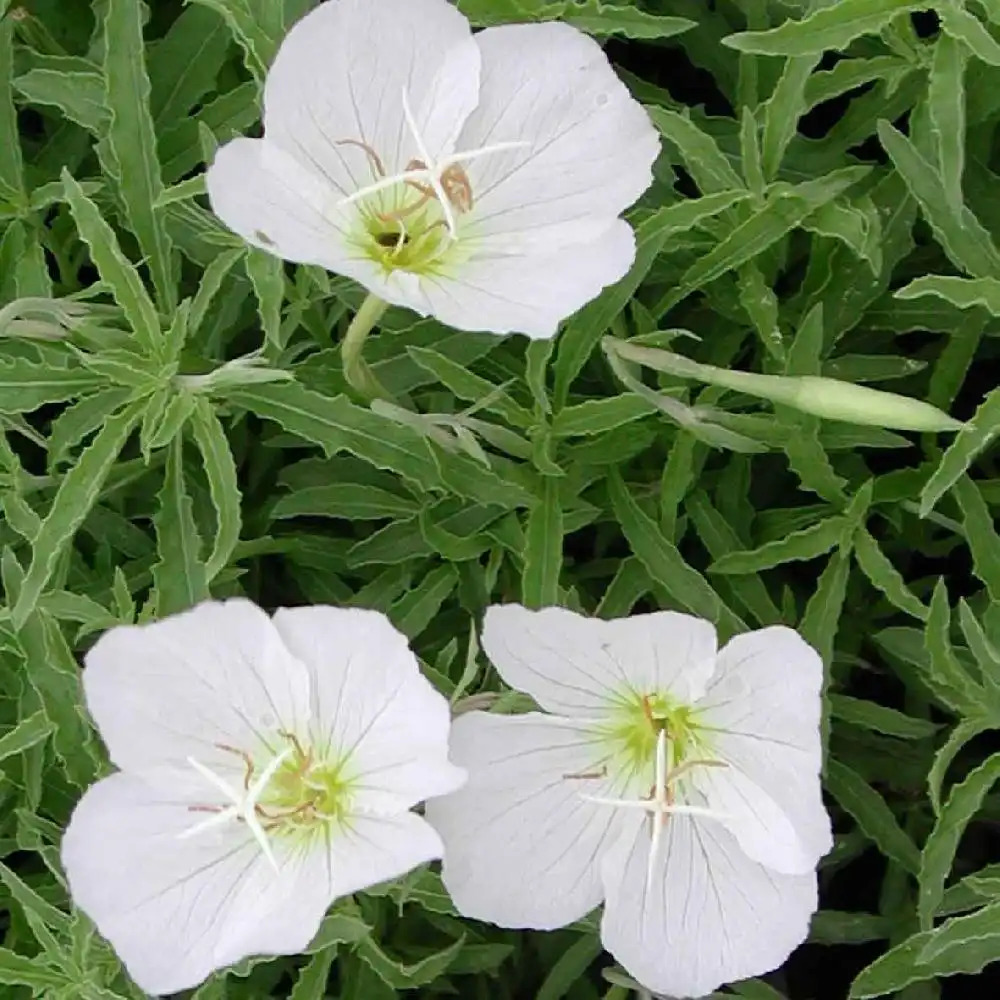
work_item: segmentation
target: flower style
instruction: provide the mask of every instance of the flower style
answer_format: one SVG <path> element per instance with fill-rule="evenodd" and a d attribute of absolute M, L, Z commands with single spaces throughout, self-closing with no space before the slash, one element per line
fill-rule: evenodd
<path fill-rule="evenodd" d="M 151 625 L 116 627 L 101 637 L 87 656 L 84 680 L 87 702 L 118 771 L 90 788 L 76 807 L 63 840 L 62 856 L 73 898 L 115 948 L 138 986 L 155 995 L 195 986 L 211 972 L 250 955 L 297 953 L 308 945 L 333 899 L 402 874 L 442 853 L 440 838 L 411 808 L 426 797 L 451 792 L 465 776 L 447 761 L 448 705 L 423 677 L 405 640 L 379 612 L 324 607 L 279 610 L 272 618 L 245 599 L 208 603 Z"/>
<path fill-rule="evenodd" d="M 604 900 L 601 940 L 632 976 L 652 990 L 678 997 L 704 996 L 721 984 L 766 972 L 780 965 L 804 938 L 817 903 L 816 863 L 832 846 L 830 823 L 821 799 L 820 692 L 823 671 L 819 656 L 792 630 L 776 626 L 737 636 L 719 651 L 712 625 L 689 615 L 666 611 L 610 621 L 589 619 L 557 607 L 536 612 L 509 605 L 488 609 L 482 646 L 508 685 L 530 694 L 544 710 L 510 717 L 471 711 L 452 724 L 452 756 L 469 771 L 468 783 L 456 793 L 428 803 L 426 815 L 445 841 L 443 879 L 460 913 L 509 927 L 558 928 L 579 919 Z"/>
<path fill-rule="evenodd" d="M 357 280 L 379 298 L 461 329 L 553 337 L 558 323 L 626 273 L 635 255 L 633 230 L 618 216 L 649 186 L 660 141 L 648 117 L 614 73 L 600 46 L 565 23 L 500 26 L 472 35 L 468 22 L 447 0 L 328 0 L 298 22 L 287 35 L 268 74 L 264 94 L 264 139 L 239 138 L 221 148 L 206 177 L 212 208 L 227 225 L 254 245 L 287 260 L 317 265 Z"/>

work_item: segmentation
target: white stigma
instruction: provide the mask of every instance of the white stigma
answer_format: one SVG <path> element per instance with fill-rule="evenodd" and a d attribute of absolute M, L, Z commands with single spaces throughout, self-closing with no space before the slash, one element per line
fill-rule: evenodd
<path fill-rule="evenodd" d="M 660 729 L 657 734 L 654 786 L 651 797 L 643 799 L 616 799 L 581 794 L 582 799 L 598 804 L 631 809 L 641 809 L 649 813 L 652 819 L 652 830 L 646 882 L 647 892 L 651 887 L 662 849 L 663 833 L 668 817 L 672 814 L 699 816 L 717 819 L 726 819 L 726 814 L 709 808 L 673 803 L 670 786 L 681 774 L 695 764 L 710 766 L 725 766 L 722 762 L 703 760 L 686 763 L 670 771 L 668 764 L 668 739 L 665 729 Z"/>
<path fill-rule="evenodd" d="M 201 762 L 192 757 L 187 758 L 190 765 L 229 800 L 231 804 L 179 834 L 179 839 L 186 839 L 233 819 L 244 821 L 270 864 L 275 871 L 279 869 L 268 838 L 257 816 L 257 808 L 260 797 L 279 768 L 293 753 L 292 748 L 287 748 L 274 757 L 258 777 L 244 790 L 235 788 Z"/>

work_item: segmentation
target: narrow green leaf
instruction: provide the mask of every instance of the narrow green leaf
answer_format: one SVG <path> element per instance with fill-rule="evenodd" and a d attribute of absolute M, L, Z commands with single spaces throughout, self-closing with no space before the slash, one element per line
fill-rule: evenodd
<path fill-rule="evenodd" d="M 100 137 L 106 135 L 111 114 L 105 104 L 105 85 L 103 76 L 96 69 L 84 71 L 66 68 L 57 68 L 57 64 L 51 66 L 34 68 L 16 78 L 13 84 L 18 93 L 30 104 L 57 108 L 71 121 L 75 122 L 96 136 Z"/>
<path fill-rule="evenodd" d="M 953 729 L 946 742 L 937 753 L 928 774 L 928 796 L 935 814 L 941 814 L 941 791 L 947 770 L 965 745 L 977 736 L 993 727 L 988 719 L 974 718 L 963 720 Z"/>
<path fill-rule="evenodd" d="M 158 496 L 158 509 L 153 519 L 157 538 L 157 549 L 159 557 L 152 570 L 157 596 L 157 615 L 163 617 L 189 608 L 209 597 L 206 569 L 200 557 L 201 541 L 193 515 L 193 503 L 186 489 L 183 462 L 183 442 L 181 436 L 176 436 L 169 447 L 163 484 Z"/>
<path fill-rule="evenodd" d="M 57 562 L 91 509 L 122 448 L 139 419 L 146 402 L 139 399 L 106 420 L 94 440 L 81 454 L 76 464 L 63 476 L 51 508 L 43 523 L 33 545 L 32 560 L 11 615 L 15 627 L 20 628 L 31 613 L 48 582 Z"/>
<path fill-rule="evenodd" d="M 163 191 L 155 134 L 149 106 L 150 86 L 145 66 L 142 28 L 143 12 L 140 0 L 108 0 L 104 25 L 106 105 L 110 114 L 106 140 L 113 157 L 117 183 L 130 225 L 147 260 L 161 309 L 169 314 L 177 303 L 171 258 L 172 246 L 163 217 L 155 207 Z"/>
<path fill-rule="evenodd" d="M 926 621 L 929 611 L 907 586 L 902 576 L 885 555 L 874 538 L 865 528 L 861 527 L 855 532 L 853 552 L 859 567 L 872 584 L 896 607 L 908 614 L 922 621 Z"/>
<path fill-rule="evenodd" d="M 986 585 L 991 601 L 1000 605 L 1000 536 L 997 532 L 996 521 L 978 487 L 968 476 L 963 475 L 954 483 L 953 492 L 962 513 L 966 539 L 972 554 L 974 574 Z"/>
<path fill-rule="evenodd" d="M 852 40 L 862 35 L 878 33 L 901 12 L 923 9 L 927 0 L 837 0 L 837 2 L 814 10 L 801 20 L 790 20 L 778 27 L 767 31 L 738 33 L 721 39 L 723 44 L 742 52 L 764 55 L 799 56 L 809 54 L 819 55 L 827 50 L 841 50 L 846 48 Z"/>
<path fill-rule="evenodd" d="M 13 39 L 14 27 L 13 18 L 5 17 L 0 22 L 0 204 L 5 199 L 14 198 L 20 201 L 24 196 L 23 165 L 19 131 L 16 112 L 11 91 L 11 79 L 13 71 Z"/>
<path fill-rule="evenodd" d="M 563 408 L 554 418 L 551 427 L 552 434 L 557 437 L 589 436 L 603 433 L 656 412 L 655 408 L 642 397 L 632 394 L 626 394 L 599 399 L 589 400 L 579 404 Z"/>
<path fill-rule="evenodd" d="M 0 983 L 11 985 L 22 985 L 30 987 L 37 996 L 37 991 L 54 989 L 68 985 L 68 979 L 61 971 L 48 964 L 43 958 L 27 958 L 6 948 L 0 948 Z"/>
<path fill-rule="evenodd" d="M 612 470 L 608 482 L 613 509 L 634 554 L 643 564 L 655 581 L 663 587 L 677 603 L 692 613 L 716 623 L 725 622 L 730 629 L 735 623 L 737 630 L 744 630 L 738 618 L 725 608 L 718 596 L 703 576 L 686 563 L 675 546 L 663 536 L 655 522 L 645 514 L 630 494 L 618 470 Z"/>
<path fill-rule="evenodd" d="M 940 20 L 942 31 L 951 37 L 959 41 L 976 57 L 991 66 L 1000 66 L 1000 45 L 977 18 L 953 0 L 945 0 L 941 4 L 936 6 L 936 12 Z M 986 3 L 986 10 L 990 11 L 990 4 Z"/>
<path fill-rule="evenodd" d="M 962 309 L 968 309 L 978 306 L 982 306 L 995 316 L 1000 316 L 1000 279 L 987 277 L 972 279 L 957 276 L 927 275 L 915 279 L 894 293 L 897 299 L 909 300 L 927 296 L 935 296 L 945 300 Z"/>
<path fill-rule="evenodd" d="M 972 418 L 965 423 L 941 458 L 936 468 L 927 481 L 920 494 L 920 517 L 927 517 L 943 494 L 955 484 L 979 454 L 985 450 L 1000 433 L 1000 388 L 996 388 L 989 393 Z"/>
<path fill-rule="evenodd" d="M 353 404 L 344 397 L 330 397 L 314 392 L 294 383 L 268 383 L 252 386 L 235 387 L 226 391 L 227 399 L 279 424 L 289 432 L 319 445 L 328 457 L 346 451 L 380 468 L 389 469 L 426 490 L 440 486 L 440 473 L 427 440 L 412 429 Z"/>
<path fill-rule="evenodd" d="M 561 1000 L 570 994 L 576 984 L 584 975 L 591 964 L 601 955 L 602 947 L 599 938 L 592 934 L 584 934 L 565 950 L 551 967 L 536 995 L 536 1000 Z"/>
<path fill-rule="evenodd" d="M 970 710 L 980 701 L 978 688 L 962 667 L 955 655 L 949 636 L 951 617 L 946 586 L 943 580 L 939 579 L 935 587 L 924 632 L 924 646 L 929 658 L 930 671 L 937 686 L 949 692 L 955 704 Z"/>
<path fill-rule="evenodd" d="M 7 732 L 0 736 L 0 761 L 23 752 L 31 747 L 40 743 L 48 737 L 54 727 L 43 711 L 38 711 L 23 719 Z"/>
<path fill-rule="evenodd" d="M 440 610 L 441 606 L 453 592 L 458 582 L 456 571 L 452 565 L 443 565 L 434 569 L 417 585 L 412 587 L 397 601 L 390 608 L 389 617 L 400 631 L 412 640 L 423 632 Z"/>
<path fill-rule="evenodd" d="M 987 277 L 1000 274 L 1000 256 L 989 234 L 969 209 L 963 206 L 959 212 L 952 211 L 942 177 L 907 138 L 886 122 L 882 121 L 878 123 L 878 137 L 910 191 L 919 204 L 924 216 L 942 247 L 954 263 L 974 277 Z"/>
<path fill-rule="evenodd" d="M 47 403 L 55 403 L 86 395 L 100 388 L 105 384 L 105 380 L 97 375 L 77 367 L 58 368 L 50 364 L 36 363 L 24 358 L 0 358 L 0 412 L 9 413 L 29 412 Z"/>
<path fill-rule="evenodd" d="M 881 796 L 854 771 L 836 759 L 828 759 L 826 770 L 826 781 L 829 791 L 839 803 L 857 822 L 858 826 L 885 856 L 893 860 L 907 872 L 916 875 L 920 867 L 920 855 L 910 836 L 900 827 L 895 817 Z"/>
<path fill-rule="evenodd" d="M 709 567 L 709 573 L 730 574 L 755 573 L 789 562 L 810 560 L 824 554 L 840 544 L 846 523 L 843 517 L 833 516 L 768 543 L 754 550 L 733 552 L 724 556 Z"/>
<path fill-rule="evenodd" d="M 850 566 L 850 559 L 842 550 L 832 555 L 821 575 L 814 591 L 807 604 L 798 628 L 803 638 L 818 651 L 828 669 L 832 663 L 834 643 L 843 609 Z"/>
<path fill-rule="evenodd" d="M 281 348 L 281 311 L 285 290 L 283 263 L 281 259 L 259 249 L 251 248 L 246 255 L 246 268 L 257 299 L 258 311 L 267 342 L 277 348 Z"/>
<path fill-rule="evenodd" d="M 851 697 L 839 694 L 828 694 L 832 715 L 847 723 L 900 739 L 924 739 L 933 736 L 940 727 L 936 724 L 924 719 L 916 719 L 894 709 L 883 706 L 871 701 Z"/>
<path fill-rule="evenodd" d="M 447 947 L 419 961 L 408 964 L 392 959 L 376 942 L 372 936 L 365 937 L 357 945 L 356 952 L 381 979 L 394 990 L 416 989 L 429 983 L 443 975 L 465 945 L 466 939 L 464 933 L 460 938 Z"/>
<path fill-rule="evenodd" d="M 62 175 L 66 196 L 82 240 L 88 245 L 94 263 L 102 279 L 108 286 L 140 343 L 144 345 L 149 354 L 154 354 L 159 342 L 160 324 L 156 310 L 135 268 L 124 256 L 113 231 L 104 219 L 96 205 L 84 193 L 77 181 L 64 169 Z"/>
<path fill-rule="evenodd" d="M 924 846 L 919 877 L 918 911 L 921 930 L 931 930 L 936 912 L 944 896 L 944 885 L 953 864 L 960 840 L 967 826 L 980 810 L 987 794 L 1000 777 L 1000 754 L 994 754 L 971 772 L 962 782 L 953 788 Z"/>
<path fill-rule="evenodd" d="M 566 7 L 561 19 L 594 36 L 622 35 L 634 39 L 663 39 L 676 36 L 696 27 L 696 22 L 680 17 L 659 16 L 628 6 L 620 6 L 593 0 L 578 0 Z"/>
<path fill-rule="evenodd" d="M 203 466 L 216 516 L 216 530 L 213 545 L 204 567 L 206 582 L 210 583 L 227 565 L 238 543 L 242 525 L 241 500 L 236 467 L 225 432 L 219 419 L 208 400 L 201 397 L 197 402 L 191 420 L 193 434 L 202 456 Z"/>
<path fill-rule="evenodd" d="M 789 144 L 796 135 L 798 122 L 807 109 L 806 88 L 818 58 L 814 53 L 805 56 L 789 58 L 770 98 L 764 103 L 764 120 L 762 144 L 762 162 L 765 178 L 770 181 L 776 177 Z"/>
<path fill-rule="evenodd" d="M 524 565 L 522 577 L 522 603 L 530 608 L 541 608 L 559 604 L 559 581 L 563 557 L 563 514 L 559 496 L 559 480 L 553 477 L 545 477 L 543 497 L 529 512 L 525 536 Z"/>
<path fill-rule="evenodd" d="M 336 955 L 335 949 L 331 947 L 317 952 L 301 970 L 290 994 L 288 1000 L 325 1000 L 330 972 Z"/>
<path fill-rule="evenodd" d="M 963 207 L 962 179 L 964 171 L 966 135 L 965 107 L 966 99 L 964 80 L 967 57 L 962 46 L 950 35 L 942 32 L 936 41 L 929 82 L 928 107 L 932 133 L 936 141 L 939 173 L 949 209 L 956 216 L 961 215 Z"/>
<path fill-rule="evenodd" d="M 257 82 L 262 84 L 268 68 L 275 55 L 282 32 L 269 33 L 267 29 L 274 25 L 267 25 L 255 16 L 256 12 L 247 0 L 191 0 L 217 12 L 223 19 L 243 51 L 246 66 Z"/>
<path fill-rule="evenodd" d="M 379 520 L 391 518 L 408 518 L 418 512 L 418 504 L 413 500 L 371 485 L 359 483 L 341 482 L 300 488 L 280 498 L 271 511 L 271 518 L 280 519 L 301 516 L 334 517 L 349 520 Z"/>

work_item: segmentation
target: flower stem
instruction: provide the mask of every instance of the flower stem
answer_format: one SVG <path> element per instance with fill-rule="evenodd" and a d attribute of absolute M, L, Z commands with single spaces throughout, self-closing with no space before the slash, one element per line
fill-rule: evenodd
<path fill-rule="evenodd" d="M 378 381 L 362 357 L 364 344 L 370 332 L 387 309 L 388 304 L 373 294 L 369 294 L 355 315 L 348 328 L 341 345 L 342 362 L 344 375 L 349 385 L 368 401 L 378 398 L 389 400 L 393 398 Z"/>

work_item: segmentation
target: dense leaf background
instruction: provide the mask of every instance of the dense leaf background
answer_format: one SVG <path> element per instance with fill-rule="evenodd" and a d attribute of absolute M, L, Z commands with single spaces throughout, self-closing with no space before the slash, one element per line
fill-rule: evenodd
<path fill-rule="evenodd" d="M 459 333 L 398 309 L 388 312 L 365 354 L 400 406 L 370 408 L 347 390 L 336 345 L 364 293 L 346 280 L 249 251 L 208 212 L 201 173 L 217 143 L 258 128 L 260 84 L 285 30 L 313 0 L 0 0 L 0 859 L 0 994 L 86 1000 L 140 997 L 86 919 L 70 907 L 58 858 L 59 834 L 77 797 L 108 764 L 81 708 L 78 662 L 96 634 L 116 623 L 173 612 L 206 597 L 245 593 L 267 607 L 312 601 L 380 608 L 411 638 L 432 680 L 451 698 L 499 687 L 474 643 L 478 619 L 489 602 L 557 603 L 607 617 L 671 607 L 710 617 L 723 635 L 778 622 L 794 626 L 821 651 L 828 669 L 825 784 L 838 842 L 821 867 L 821 906 L 808 941 L 780 971 L 721 993 L 755 1000 L 991 996 L 1000 946 L 1000 571 L 997 354 L 1000 329 L 1000 5 L 994 0 L 459 0 L 475 24 L 562 17 L 597 37 L 664 137 L 656 183 L 631 214 L 640 242 L 633 272 L 570 320 L 552 343 Z M 242 965 L 194 992 L 196 1000 L 381 1000 L 403 993 L 505 1000 L 626 1000 L 634 987 L 600 950 L 595 917 L 554 934 L 510 933 L 456 918 L 433 870 L 336 904 L 308 956 Z M 928 400 L 969 423 L 959 434 L 920 435 L 834 422 L 622 361 L 605 337 L 640 338 L 710 365 L 771 374 L 823 374 Z"/>

